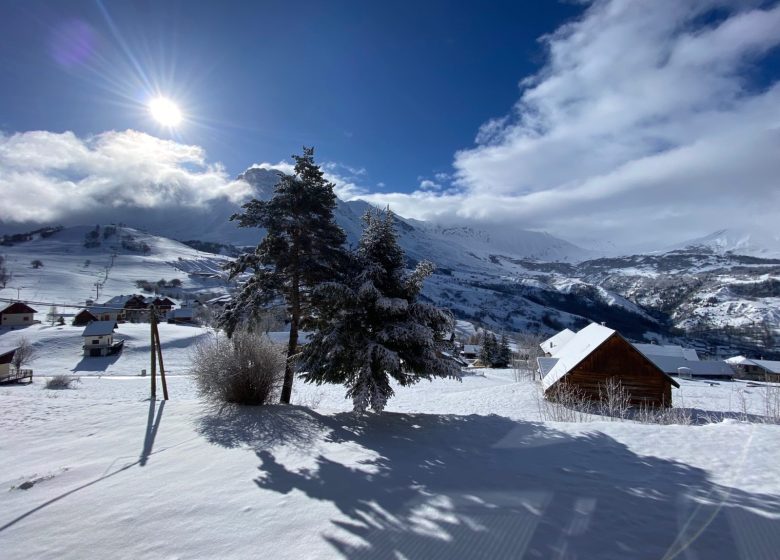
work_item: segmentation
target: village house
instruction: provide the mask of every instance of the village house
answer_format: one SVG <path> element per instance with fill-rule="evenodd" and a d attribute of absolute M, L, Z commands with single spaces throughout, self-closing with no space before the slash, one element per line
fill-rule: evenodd
<path fill-rule="evenodd" d="M 15 302 L 8 305 L 0 311 L 0 326 L 7 327 L 27 326 L 34 323 L 34 314 L 38 311 L 23 303 L 19 302 Z"/>
<path fill-rule="evenodd" d="M 726 360 L 727 363 L 734 369 L 736 377 L 749 380 L 780 382 L 780 361 L 776 361 L 759 359 L 750 359 L 740 355 Z"/>
<path fill-rule="evenodd" d="M 195 310 L 192 308 L 188 308 L 184 308 L 168 310 L 167 315 L 167 322 L 175 324 L 195 324 Z"/>
<path fill-rule="evenodd" d="M 731 366 L 723 360 L 700 360 L 696 350 L 675 345 L 642 344 L 636 343 L 632 345 L 668 375 L 689 378 L 729 380 L 735 375 Z"/>
<path fill-rule="evenodd" d="M 117 327 L 116 321 L 93 321 L 86 326 L 82 334 L 84 341 L 83 349 L 85 357 L 96 357 L 112 355 L 118 353 L 122 349 L 124 341 L 114 341 L 114 331 Z"/>
<path fill-rule="evenodd" d="M 482 349 L 481 345 L 469 344 L 464 344 L 463 349 L 461 352 L 461 357 L 467 360 L 474 360 L 478 358 L 480 354 Z"/>
<path fill-rule="evenodd" d="M 20 349 L 17 347 L 13 348 L 0 349 L 0 383 L 17 382 L 27 379 L 32 383 L 32 375 L 33 373 L 31 369 L 21 369 L 17 370 L 12 364 L 15 353 Z"/>
<path fill-rule="evenodd" d="M 672 404 L 671 386 L 679 387 L 678 383 L 666 374 L 615 330 L 596 324 L 591 324 L 578 332 L 551 358 L 538 358 L 540 371 L 548 371 L 542 378 L 542 384 L 547 397 L 555 398 L 556 392 L 563 382 L 580 390 L 587 399 L 597 401 L 601 399 L 605 383 L 611 378 L 618 380 L 629 395 L 631 405 L 663 406 L 668 407 Z"/>

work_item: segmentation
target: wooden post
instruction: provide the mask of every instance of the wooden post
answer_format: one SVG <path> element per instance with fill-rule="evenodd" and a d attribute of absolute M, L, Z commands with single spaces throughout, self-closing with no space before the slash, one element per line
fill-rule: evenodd
<path fill-rule="evenodd" d="M 159 362 L 160 371 L 160 375 L 163 391 L 163 396 L 164 400 L 169 400 L 166 380 L 162 353 L 161 344 L 157 322 L 156 323 L 156 319 L 153 324 L 154 334 L 155 339 L 156 343 L 156 349 L 157 355 Z"/>
<path fill-rule="evenodd" d="M 156 368 L 157 364 L 155 339 L 156 315 L 154 311 L 154 307 L 150 307 L 150 319 L 151 341 L 151 399 L 156 399 Z"/>

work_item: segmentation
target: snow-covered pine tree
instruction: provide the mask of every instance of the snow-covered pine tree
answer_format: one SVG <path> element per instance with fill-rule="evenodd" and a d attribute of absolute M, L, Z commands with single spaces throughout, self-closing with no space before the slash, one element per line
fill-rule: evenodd
<path fill-rule="evenodd" d="M 483 341 L 479 359 L 483 363 L 485 367 L 493 367 L 498 353 L 498 344 L 494 335 L 490 331 L 485 331 L 483 338 Z"/>
<path fill-rule="evenodd" d="M 308 382 L 344 384 L 356 410 L 363 411 L 369 408 L 380 412 L 394 393 L 390 385 L 391 377 L 404 387 L 422 380 L 440 377 L 459 378 L 460 368 L 440 352 L 454 323 L 450 312 L 417 300 L 425 278 L 433 272 L 433 264 L 421 262 L 411 274 L 405 273 L 405 256 L 397 240 L 392 211 L 369 210 L 364 217 L 365 226 L 358 248 L 352 255 L 352 273 L 344 282 L 324 284 L 316 289 L 314 300 L 317 312 L 313 325 L 314 334 L 302 353 L 303 378 Z"/>
<path fill-rule="evenodd" d="M 506 334 L 502 334 L 500 341 L 498 345 L 497 360 L 493 367 L 507 368 L 510 365 L 512 356 L 511 351 L 509 344 L 509 340 Z"/>
<path fill-rule="evenodd" d="M 302 155 L 292 155 L 296 163 L 294 176 L 281 174 L 273 196 L 269 201 L 252 200 L 243 205 L 244 211 L 231 217 L 242 227 L 257 227 L 266 229 L 266 234 L 253 252 L 242 255 L 228 267 L 231 278 L 250 270 L 254 273 L 219 318 L 219 323 L 230 335 L 240 323 L 253 321 L 271 301 L 280 297 L 284 299 L 290 319 L 290 333 L 287 352 L 287 364 L 280 402 L 289 405 L 294 377 L 294 362 L 290 358 L 296 354 L 299 324 L 310 313 L 310 295 L 313 288 L 323 282 L 338 280 L 346 258 L 342 247 L 347 237 L 334 220 L 333 214 L 336 204 L 333 184 L 325 180 L 321 168 L 314 163 L 314 149 L 304 147 Z"/>

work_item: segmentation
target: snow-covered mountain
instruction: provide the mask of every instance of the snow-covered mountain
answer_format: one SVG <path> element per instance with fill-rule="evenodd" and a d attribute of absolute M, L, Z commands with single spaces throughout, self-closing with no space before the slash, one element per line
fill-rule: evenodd
<path fill-rule="evenodd" d="M 424 296 L 451 309 L 459 318 L 500 330 L 553 332 L 564 327 L 578 328 L 590 321 L 604 322 L 635 339 L 683 336 L 697 336 L 710 352 L 720 344 L 768 355 L 780 353 L 780 259 L 770 259 L 773 238 L 723 232 L 682 244 L 679 248 L 656 253 L 605 258 L 548 234 L 512 228 L 480 228 L 423 222 L 398 217 L 398 238 L 410 261 L 432 260 L 438 271 L 427 281 Z M 68 300 L 87 300 L 107 266 L 113 266 L 103 288 L 106 296 L 135 291 L 135 281 L 174 277 L 184 281 L 184 290 L 225 292 L 226 286 L 218 275 L 226 257 L 200 252 L 169 238 L 243 246 L 256 244 L 264 232 L 253 228 L 239 228 L 228 218 L 241 207 L 222 198 L 205 209 L 183 208 L 164 219 L 153 212 L 126 215 L 125 221 L 140 230 L 120 225 L 110 236 L 102 226 L 99 247 L 84 248 L 84 239 L 96 226 L 71 227 L 45 238 L 39 237 L 2 249 L 14 278 L 8 287 L 23 287 L 21 294 L 29 299 L 67 294 Z M 356 244 L 362 229 L 361 217 L 370 206 L 364 201 L 338 201 L 335 216 L 351 244 Z M 275 170 L 251 168 L 239 177 L 252 186 L 256 198 L 269 199 L 279 176 Z M 46 266 L 32 270 L 30 260 L 39 257 Z M 196 243 L 197 248 L 219 252 L 219 247 Z M 4 298 L 17 292 L 6 287 L 0 294 Z M 148 252 L 138 252 L 146 244 Z"/>
<path fill-rule="evenodd" d="M 722 229 L 705 236 L 693 239 L 668 247 L 666 251 L 679 249 L 690 250 L 709 250 L 717 254 L 731 253 L 772 259 L 780 257 L 780 233 L 776 228 L 773 232 L 768 228 L 757 226 L 749 230 L 745 229 Z"/>

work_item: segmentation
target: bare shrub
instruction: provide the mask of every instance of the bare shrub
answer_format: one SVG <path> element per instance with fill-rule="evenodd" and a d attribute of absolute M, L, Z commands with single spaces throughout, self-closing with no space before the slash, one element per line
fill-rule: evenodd
<path fill-rule="evenodd" d="M 46 380 L 45 385 L 45 389 L 54 389 L 58 390 L 63 389 L 68 389 L 72 387 L 75 383 L 80 383 L 80 378 L 63 374 L 59 374 L 61 375 L 56 375 Z"/>
<path fill-rule="evenodd" d="M 232 403 L 248 405 L 261 405 L 273 402 L 278 396 L 284 375 L 285 355 L 282 349 L 273 343 L 265 336 L 243 330 L 235 332 L 231 338 L 222 333 L 217 333 L 212 337 L 198 344 L 194 349 L 192 371 L 200 394 L 209 400 L 220 403 Z"/>
<path fill-rule="evenodd" d="M 537 393 L 537 405 L 541 421 L 574 422 L 586 422 L 591 420 L 592 404 L 583 390 L 575 385 L 563 382 L 558 382 L 551 393 L 549 398 L 545 397 L 541 390 Z"/>
<path fill-rule="evenodd" d="M 623 386 L 620 380 L 615 377 L 610 377 L 604 382 L 599 384 L 599 399 L 598 410 L 600 415 L 609 417 L 612 419 L 625 419 L 629 413 L 631 396 Z"/>
<path fill-rule="evenodd" d="M 780 385 L 767 383 L 763 389 L 762 396 L 764 405 L 763 409 L 764 422 L 769 423 L 776 424 L 780 423 Z"/>
<path fill-rule="evenodd" d="M 11 360 L 11 364 L 16 371 L 19 371 L 29 364 L 36 359 L 36 353 L 35 349 L 28 339 L 24 338 L 20 338 L 18 341 L 18 346 L 15 351 Z"/>

